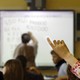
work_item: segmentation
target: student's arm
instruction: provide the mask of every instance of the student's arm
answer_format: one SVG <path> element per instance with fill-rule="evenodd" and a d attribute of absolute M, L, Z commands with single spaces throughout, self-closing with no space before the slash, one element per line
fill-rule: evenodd
<path fill-rule="evenodd" d="M 48 38 L 47 39 L 47 40 L 50 45 L 56 53 L 57 54 L 62 58 L 69 64 L 73 67 L 74 67 L 74 64 L 78 61 L 70 52 L 63 40 L 59 41 L 61 40 L 56 41 L 55 39 L 52 44 L 51 40 Z"/>
<path fill-rule="evenodd" d="M 34 48 L 34 52 L 36 58 L 38 47 L 38 42 L 34 35 L 30 32 L 27 33 L 30 35 L 32 41 L 31 46 L 35 47 Z"/>
<path fill-rule="evenodd" d="M 58 77 L 54 80 L 68 80 L 68 76 L 59 76 L 61 77 Z"/>
<path fill-rule="evenodd" d="M 48 42 L 52 48 L 56 53 L 58 55 L 62 58 L 70 65 L 71 65 L 72 69 L 71 70 L 73 73 L 74 74 L 78 77 L 80 78 L 80 63 L 70 52 L 64 41 L 62 40 L 60 41 L 59 39 L 58 41 L 54 40 L 52 44 L 51 40 L 48 38 L 47 39 Z"/>
<path fill-rule="evenodd" d="M 34 44 L 38 44 L 38 42 L 34 35 L 30 32 L 27 33 L 30 35 L 30 36 L 33 43 Z"/>

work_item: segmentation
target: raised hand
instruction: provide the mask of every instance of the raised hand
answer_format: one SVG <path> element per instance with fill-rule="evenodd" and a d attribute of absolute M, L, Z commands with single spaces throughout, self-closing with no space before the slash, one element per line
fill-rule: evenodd
<path fill-rule="evenodd" d="M 53 42 L 51 42 L 50 38 L 47 38 L 48 43 L 49 43 L 52 48 L 56 53 L 58 55 L 62 58 L 63 58 L 63 59 L 67 57 L 68 53 L 70 53 L 69 50 L 66 45 L 64 41 L 62 39 L 61 41 L 59 40 L 55 41 L 57 40 L 53 40 Z"/>
<path fill-rule="evenodd" d="M 53 43 L 51 41 L 48 37 L 47 40 L 50 45 L 57 55 L 58 55 L 66 61 L 72 68 L 71 70 L 73 74 L 80 78 L 80 62 L 70 53 L 68 48 L 63 40 L 59 41 L 61 40 L 56 40 L 58 41 L 54 40 Z"/>
<path fill-rule="evenodd" d="M 29 31 L 28 33 L 31 37 L 32 34 L 33 33 Z"/>

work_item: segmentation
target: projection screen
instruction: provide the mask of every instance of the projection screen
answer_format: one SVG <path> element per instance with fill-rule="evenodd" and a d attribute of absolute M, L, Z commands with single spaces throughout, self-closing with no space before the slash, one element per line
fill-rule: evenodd
<path fill-rule="evenodd" d="M 61 39 L 59 40 L 64 40 L 68 46 L 70 51 L 73 53 L 74 51 L 74 11 L 66 10 L 68 11 L 64 10 L 60 11 L 61 10 L 45 11 L 25 11 L 27 10 L 23 11 L 24 10 L 20 11 L 14 10 L 13 11 L 9 10 L 10 11 L 4 10 L 4 11 L 0 11 L 0 65 L 4 65 L 4 63 L 8 60 L 13 58 L 13 54 L 15 49 L 17 46 L 17 45 L 21 43 L 21 34 L 29 31 L 33 33 L 33 34 L 36 38 L 38 41 L 38 51 L 36 59 L 36 65 L 39 66 L 54 66 L 54 62 L 53 64 L 52 59 L 50 52 L 52 50 L 48 43 L 46 39 L 48 35 L 52 40 L 57 39 L 55 40 Z"/>

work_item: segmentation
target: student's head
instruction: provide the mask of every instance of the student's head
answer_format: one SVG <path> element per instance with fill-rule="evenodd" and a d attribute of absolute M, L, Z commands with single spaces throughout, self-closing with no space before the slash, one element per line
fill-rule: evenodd
<path fill-rule="evenodd" d="M 3 69 L 4 79 L 7 80 L 23 80 L 23 70 L 21 64 L 18 60 L 10 59 L 12 60 L 8 60 L 5 64 Z"/>
<path fill-rule="evenodd" d="M 18 55 L 16 59 L 20 61 L 22 65 L 23 68 L 26 68 L 27 60 L 25 56 L 21 55 L 19 55 L 19 57 Z"/>
<path fill-rule="evenodd" d="M 68 65 L 67 72 L 69 80 L 80 80 L 80 79 L 71 72 L 71 67 L 72 66 Z"/>
<path fill-rule="evenodd" d="M 59 57 L 54 51 L 55 50 L 51 50 L 52 59 L 55 64 L 56 64 L 62 60 L 63 59 Z"/>
<path fill-rule="evenodd" d="M 22 41 L 22 43 L 26 44 L 27 43 L 30 41 L 30 35 L 27 33 L 23 33 L 21 37 Z"/>

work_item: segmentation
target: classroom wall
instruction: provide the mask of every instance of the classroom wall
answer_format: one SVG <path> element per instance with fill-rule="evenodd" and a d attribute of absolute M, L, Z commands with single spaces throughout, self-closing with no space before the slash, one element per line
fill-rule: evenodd
<path fill-rule="evenodd" d="M 0 0 L 0 10 L 7 9 L 8 10 L 12 9 L 11 10 L 17 9 L 15 10 L 19 9 L 17 10 L 25 9 L 26 11 L 27 7 L 27 2 L 26 4 L 25 0 Z"/>
<path fill-rule="evenodd" d="M 80 58 L 80 41 L 76 41 L 75 44 L 75 56 L 76 58 Z"/>
<path fill-rule="evenodd" d="M 76 12 L 80 12 L 80 0 L 46 0 L 46 9 L 72 9 L 76 11 Z"/>
<path fill-rule="evenodd" d="M 67 9 L 67 10 L 71 9 L 75 11 L 76 13 L 80 13 L 80 0 L 46 0 L 46 9 L 49 10 L 55 10 L 59 9 L 57 10 Z M 80 31 L 77 31 L 76 29 L 75 34 L 75 40 L 76 40 L 74 44 L 75 45 L 74 49 L 75 48 L 74 52 L 75 50 L 74 56 L 78 58 L 79 56 L 80 58 L 80 41 L 77 41 L 76 38 L 79 37 L 80 37 Z M 78 27 L 76 26 L 75 25 L 76 28 L 75 29 Z"/>

